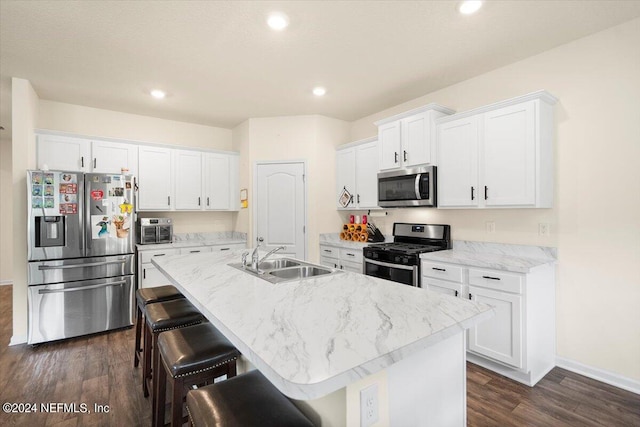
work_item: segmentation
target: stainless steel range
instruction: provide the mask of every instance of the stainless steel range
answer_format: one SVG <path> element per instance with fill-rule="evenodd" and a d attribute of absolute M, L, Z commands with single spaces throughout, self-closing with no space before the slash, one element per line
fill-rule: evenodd
<path fill-rule="evenodd" d="M 364 263 L 364 274 L 389 280 L 413 286 L 419 286 L 420 270 L 420 253 L 451 249 L 450 225 L 394 223 L 393 230 L 394 242 L 370 245 L 363 249 Z"/>

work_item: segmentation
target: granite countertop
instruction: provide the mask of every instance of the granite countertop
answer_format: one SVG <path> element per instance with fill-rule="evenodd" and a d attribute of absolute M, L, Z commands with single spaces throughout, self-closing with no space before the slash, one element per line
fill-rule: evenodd
<path fill-rule="evenodd" d="M 453 241 L 453 250 L 439 251 L 421 254 L 420 258 L 429 261 L 444 262 L 469 266 L 522 273 L 528 273 L 536 267 L 556 262 L 557 252 L 555 248 L 533 246 L 461 241 Z"/>
<path fill-rule="evenodd" d="M 204 246 L 215 246 L 233 244 L 246 244 L 247 239 L 246 234 L 233 231 L 231 232 L 222 232 L 194 233 L 174 234 L 174 239 L 173 243 L 159 244 L 144 244 L 146 245 L 136 244 L 137 251 L 153 250 L 174 249 Z"/>
<path fill-rule="evenodd" d="M 240 262 L 242 250 L 167 256 L 152 261 L 169 279 L 281 392 L 294 399 L 314 399 L 326 395 L 370 374 L 381 370 L 419 350 L 429 347 L 493 315 L 493 310 L 486 305 L 355 273 L 341 272 L 332 276 L 272 284 L 226 264 Z"/>

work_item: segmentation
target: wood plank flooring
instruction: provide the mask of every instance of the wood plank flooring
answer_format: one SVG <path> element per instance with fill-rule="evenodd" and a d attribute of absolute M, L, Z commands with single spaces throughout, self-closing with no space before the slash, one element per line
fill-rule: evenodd
<path fill-rule="evenodd" d="M 0 402 L 47 403 L 77 404 L 87 404 L 92 413 L 71 412 L 14 414 L 0 413 L 0 426 L 149 426 L 151 422 L 150 400 L 143 398 L 141 387 L 140 368 L 134 369 L 132 364 L 134 332 L 133 328 L 32 347 L 26 345 L 8 346 L 12 333 L 12 286 L 0 286 Z M 640 427 L 640 396 L 559 368 L 553 370 L 533 388 L 528 387 L 470 363 L 467 370 L 468 380 L 468 426 L 519 426 L 603 426 L 610 427 L 627 426 Z M 94 413 L 94 404 L 109 405 L 110 413 Z"/>

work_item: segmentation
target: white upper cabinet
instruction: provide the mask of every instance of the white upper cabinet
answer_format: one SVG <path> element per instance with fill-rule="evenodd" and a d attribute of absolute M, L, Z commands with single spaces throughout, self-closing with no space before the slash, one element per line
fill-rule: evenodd
<path fill-rule="evenodd" d="M 478 158 L 479 121 L 477 116 L 472 116 L 446 122 L 438 126 L 439 155 L 437 175 L 438 191 L 438 207 L 473 207 L 478 206 L 479 193 Z"/>
<path fill-rule="evenodd" d="M 204 167 L 204 188 L 203 201 L 204 209 L 209 210 L 238 210 L 239 190 L 238 184 L 239 166 L 239 156 L 235 155 L 212 153 L 203 153 Z"/>
<path fill-rule="evenodd" d="M 198 210 L 202 209 L 203 178 L 202 167 L 202 153 L 198 151 L 184 150 L 174 150 L 175 162 L 175 208 L 178 210 Z"/>
<path fill-rule="evenodd" d="M 122 143 L 103 141 L 93 141 L 91 145 L 92 151 L 92 172 L 97 173 L 122 173 L 123 169 L 128 169 L 127 174 L 137 176 L 138 160 L 138 147 L 136 144 Z"/>
<path fill-rule="evenodd" d="M 378 163 L 379 155 L 377 142 L 374 137 L 366 140 L 359 141 L 344 148 L 338 149 L 336 153 L 336 201 L 338 209 L 367 209 L 378 208 L 377 177 L 377 173 L 379 169 Z M 343 191 L 345 188 L 352 196 L 347 206 L 343 207 L 339 202 L 339 198 Z"/>
<path fill-rule="evenodd" d="M 87 139 L 52 135 L 37 135 L 37 168 L 42 169 L 46 167 L 50 170 L 56 170 L 86 172 L 91 172 L 91 141 Z"/>
<path fill-rule="evenodd" d="M 173 209 L 173 174 L 172 149 L 152 146 L 139 146 L 138 180 L 139 189 L 137 210 L 167 211 Z"/>
<path fill-rule="evenodd" d="M 438 150 L 438 206 L 444 208 L 465 208 L 469 207 L 492 208 L 551 208 L 553 203 L 553 106 L 557 100 L 545 90 L 437 120 Z"/>
<path fill-rule="evenodd" d="M 378 127 L 379 163 L 380 170 L 385 170 L 429 164 L 435 164 L 436 158 L 435 131 L 435 119 L 451 114 L 455 111 L 436 104 L 429 105 L 381 120 L 375 123 Z"/>

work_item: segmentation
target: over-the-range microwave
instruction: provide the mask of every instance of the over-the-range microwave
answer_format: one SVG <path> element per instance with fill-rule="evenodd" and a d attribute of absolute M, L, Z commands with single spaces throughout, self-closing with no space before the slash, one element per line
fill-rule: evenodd
<path fill-rule="evenodd" d="M 436 166 L 421 166 L 423 167 L 410 168 L 378 173 L 378 205 L 381 207 L 437 207 L 436 188 Z"/>

